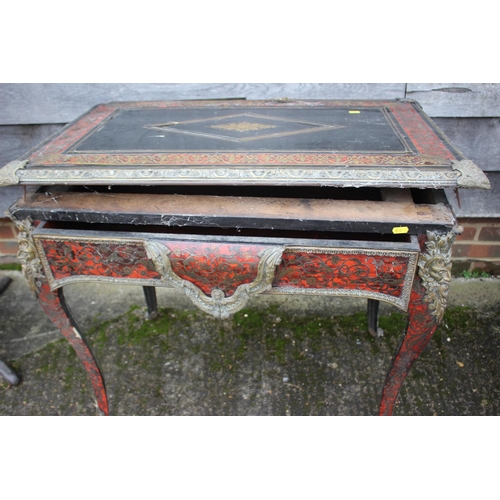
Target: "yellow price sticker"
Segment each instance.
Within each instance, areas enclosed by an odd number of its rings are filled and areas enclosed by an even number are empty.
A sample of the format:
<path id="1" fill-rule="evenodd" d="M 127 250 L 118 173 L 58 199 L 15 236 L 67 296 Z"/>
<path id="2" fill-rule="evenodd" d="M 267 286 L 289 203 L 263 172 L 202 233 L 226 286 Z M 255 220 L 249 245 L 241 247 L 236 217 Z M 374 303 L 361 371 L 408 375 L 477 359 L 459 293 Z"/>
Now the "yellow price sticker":
<path id="1" fill-rule="evenodd" d="M 395 227 L 392 229 L 392 233 L 395 234 L 405 234 L 409 232 L 409 228 L 405 226 L 401 226 L 399 227 Z"/>

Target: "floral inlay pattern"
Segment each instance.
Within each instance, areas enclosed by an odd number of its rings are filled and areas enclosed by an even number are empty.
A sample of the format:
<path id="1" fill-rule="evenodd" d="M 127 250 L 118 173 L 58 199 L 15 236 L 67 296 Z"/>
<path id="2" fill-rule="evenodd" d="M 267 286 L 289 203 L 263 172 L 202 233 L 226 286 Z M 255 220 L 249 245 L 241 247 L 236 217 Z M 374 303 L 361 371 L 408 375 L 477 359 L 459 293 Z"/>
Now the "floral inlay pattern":
<path id="1" fill-rule="evenodd" d="M 275 125 L 262 124 L 258 123 L 244 122 L 235 122 L 237 123 L 232 123 L 213 125 L 210 127 L 212 128 L 235 131 L 241 132 L 254 131 L 263 129 L 276 128 Z"/>

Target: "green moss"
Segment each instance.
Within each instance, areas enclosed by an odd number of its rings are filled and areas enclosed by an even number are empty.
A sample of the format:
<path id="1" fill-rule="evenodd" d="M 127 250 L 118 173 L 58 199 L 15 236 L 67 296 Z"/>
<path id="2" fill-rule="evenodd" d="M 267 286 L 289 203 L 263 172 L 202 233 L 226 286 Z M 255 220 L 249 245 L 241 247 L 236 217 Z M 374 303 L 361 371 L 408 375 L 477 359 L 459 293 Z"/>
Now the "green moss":
<path id="1" fill-rule="evenodd" d="M 244 308 L 233 316 L 232 322 L 234 327 L 239 327 L 242 329 L 244 329 L 247 334 L 260 332 L 264 327 L 265 322 L 264 321 L 263 313 L 257 309 Z"/>
<path id="2" fill-rule="evenodd" d="M 233 330 L 239 341 L 237 355 L 242 357 L 249 347 L 249 342 L 258 342 L 262 344 L 266 356 L 282 365 L 286 364 L 291 359 L 302 359 L 304 355 L 304 349 L 311 348 L 318 344 L 322 337 L 338 330 L 340 318 L 316 317 L 299 317 L 281 311 L 276 307 L 271 307 L 265 310 L 247 308 L 234 315 L 232 322 Z M 355 322 L 360 321 L 357 317 Z"/>
<path id="3" fill-rule="evenodd" d="M 98 348 L 103 348 L 106 344 L 108 340 L 108 330 L 109 326 L 118 320 L 114 319 L 99 323 L 94 323 L 89 329 L 86 335 L 88 338 L 93 340 L 93 344 Z"/>
<path id="4" fill-rule="evenodd" d="M 407 321 L 407 315 L 402 313 L 392 313 L 386 316 L 379 316 L 379 327 L 383 329 L 386 336 L 397 336 L 401 335 L 404 331 L 406 327 Z"/>
<path id="5" fill-rule="evenodd" d="M 144 313 L 139 309 L 136 308 L 131 310 L 122 317 L 122 321 L 117 325 L 118 327 L 116 332 L 117 336 L 117 341 L 119 345 L 129 344 L 134 345 L 144 344 L 154 337 L 161 333 L 166 333 L 170 330 L 171 324 L 171 318 L 167 311 L 163 310 L 156 319 L 148 321 L 138 316 L 138 314 L 144 317 Z"/>
<path id="6" fill-rule="evenodd" d="M 65 352 L 67 352 L 67 348 L 69 348 L 74 352 L 70 345 L 68 344 L 66 340 L 62 339 L 54 342 L 49 343 L 44 349 L 44 354 L 43 358 L 46 362 L 39 365 L 36 369 L 36 371 L 43 374 L 52 375 L 58 373 L 61 362 Z"/>
<path id="7" fill-rule="evenodd" d="M 361 331 L 367 331 L 368 329 L 367 315 L 363 312 L 359 312 L 353 315 L 339 316 L 335 319 L 340 329 L 349 331 L 354 333 L 358 333 Z"/>
<path id="8" fill-rule="evenodd" d="M 474 312 L 471 308 L 467 307 L 456 307 L 454 308 L 448 308 L 445 312 L 442 323 L 440 327 L 441 330 L 446 329 L 455 330 L 459 330 L 463 332 L 468 331 L 471 327 L 471 322 L 475 316 Z M 477 321 L 476 317 L 473 321 Z"/>
<path id="9" fill-rule="evenodd" d="M 483 271 L 471 271 L 465 270 L 461 273 L 465 279 L 484 278 L 488 278 L 492 276 L 488 273 Z"/>
<path id="10" fill-rule="evenodd" d="M 22 269 L 22 268 L 21 264 L 13 263 L 9 263 L 7 264 L 0 264 L 0 270 L 10 270 L 21 271 Z"/>

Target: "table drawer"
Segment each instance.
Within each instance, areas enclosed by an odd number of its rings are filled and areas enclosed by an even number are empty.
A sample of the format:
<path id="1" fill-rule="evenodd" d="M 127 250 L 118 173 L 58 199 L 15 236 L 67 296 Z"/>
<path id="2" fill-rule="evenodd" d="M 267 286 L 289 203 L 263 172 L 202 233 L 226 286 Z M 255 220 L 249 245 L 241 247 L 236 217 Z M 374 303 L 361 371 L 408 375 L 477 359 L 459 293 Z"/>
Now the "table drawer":
<path id="1" fill-rule="evenodd" d="M 201 308 L 220 317 L 225 317 L 243 307 L 250 296 L 259 293 L 288 293 L 346 295 L 363 297 L 386 301 L 406 311 L 420 249 L 415 237 L 407 237 L 408 241 L 374 241 L 327 239 L 308 239 L 190 234 L 176 234 L 153 232 L 133 232 L 82 230 L 69 230 L 42 223 L 35 230 L 33 236 L 46 276 L 52 289 L 74 282 L 90 281 L 173 287 L 181 289 Z"/>

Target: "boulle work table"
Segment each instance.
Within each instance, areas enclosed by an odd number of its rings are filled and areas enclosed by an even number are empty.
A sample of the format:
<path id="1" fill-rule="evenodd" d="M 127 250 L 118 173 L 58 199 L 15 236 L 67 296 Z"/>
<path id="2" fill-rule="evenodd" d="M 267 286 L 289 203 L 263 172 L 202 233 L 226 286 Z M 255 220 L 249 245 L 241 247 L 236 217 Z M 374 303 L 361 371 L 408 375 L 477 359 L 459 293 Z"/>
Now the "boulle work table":
<path id="1" fill-rule="evenodd" d="M 378 336 L 378 301 L 385 301 L 408 313 L 408 322 L 383 385 L 379 414 L 391 415 L 404 378 L 433 335 L 444 314 L 451 275 L 451 246 L 460 229 L 447 200 L 444 188 L 489 188 L 488 180 L 480 169 L 463 157 L 414 101 L 275 101 L 232 100 L 110 103 L 97 106 L 36 148 L 0 170 L 0 186 L 15 184 L 34 186 L 8 212 L 19 230 L 19 256 L 25 277 L 44 310 L 75 350 L 90 377 L 101 414 L 109 414 L 103 376 L 93 355 L 64 300 L 63 286 L 77 281 L 143 285 L 150 318 L 157 314 L 155 287 L 171 287 L 183 291 L 202 311 L 223 319 L 243 308 L 253 295 L 267 293 L 366 297 L 369 332 Z"/>

